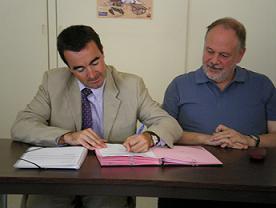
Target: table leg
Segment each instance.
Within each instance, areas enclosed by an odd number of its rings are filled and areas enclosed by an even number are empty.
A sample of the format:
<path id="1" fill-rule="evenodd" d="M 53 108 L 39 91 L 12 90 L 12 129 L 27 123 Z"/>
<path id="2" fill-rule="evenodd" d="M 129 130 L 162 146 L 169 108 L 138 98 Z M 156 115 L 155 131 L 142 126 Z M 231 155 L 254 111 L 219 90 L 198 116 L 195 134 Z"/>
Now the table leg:
<path id="1" fill-rule="evenodd" d="M 3 208 L 7 208 L 7 195 L 6 194 L 2 194 L 0 195 L 1 201 L 1 206 L 0 207 Z"/>

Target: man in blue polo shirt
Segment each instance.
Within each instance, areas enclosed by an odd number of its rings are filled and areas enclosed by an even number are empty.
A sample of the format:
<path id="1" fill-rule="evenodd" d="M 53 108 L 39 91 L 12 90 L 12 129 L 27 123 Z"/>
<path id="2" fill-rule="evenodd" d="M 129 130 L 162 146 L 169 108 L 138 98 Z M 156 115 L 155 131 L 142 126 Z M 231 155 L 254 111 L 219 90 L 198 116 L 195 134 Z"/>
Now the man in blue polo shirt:
<path id="1" fill-rule="evenodd" d="M 178 142 L 182 144 L 199 144 L 244 149 L 250 146 L 276 146 L 276 94 L 274 85 L 265 75 L 259 74 L 237 66 L 245 53 L 246 31 L 243 25 L 233 18 L 223 18 L 217 20 L 207 27 L 203 55 L 203 65 L 195 71 L 176 77 L 167 88 L 164 99 L 163 106 L 166 111 L 178 120 L 183 129 L 182 137 Z M 199 206 L 211 205 L 213 207 L 232 207 L 237 205 L 241 206 L 250 204 L 235 202 L 225 202 L 186 200 L 178 199 L 160 198 L 158 204 L 158 208 L 168 207 Z M 255 204 L 247 207 L 270 207 L 270 204 L 264 205 Z"/>
<path id="2" fill-rule="evenodd" d="M 276 97 L 275 88 L 273 84 L 265 75 L 259 74 L 237 66 L 245 53 L 246 31 L 243 25 L 233 18 L 223 18 L 217 20 L 207 27 L 203 55 L 203 65 L 195 71 L 181 75 L 175 78 L 168 87 L 165 94 L 163 106 L 172 116 L 176 118 L 184 130 L 182 138 L 178 143 L 187 144 L 202 144 L 243 149 L 249 146 L 276 146 Z"/>

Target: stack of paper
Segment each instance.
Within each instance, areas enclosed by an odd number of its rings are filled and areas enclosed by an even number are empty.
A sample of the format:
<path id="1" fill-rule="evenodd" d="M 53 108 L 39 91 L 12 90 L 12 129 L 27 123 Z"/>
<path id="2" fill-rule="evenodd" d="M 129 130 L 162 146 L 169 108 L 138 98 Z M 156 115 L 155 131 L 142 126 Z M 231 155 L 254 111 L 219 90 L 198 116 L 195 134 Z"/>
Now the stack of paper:
<path id="1" fill-rule="evenodd" d="M 39 147 L 31 147 L 27 149 L 27 150 L 14 165 L 15 168 L 47 168 L 68 169 L 79 169 L 81 166 L 87 154 L 88 150 L 81 146 L 56 147 Z"/>
<path id="2" fill-rule="evenodd" d="M 156 157 L 152 151 L 149 151 L 145 153 L 138 153 L 128 152 L 125 147 L 121 144 L 107 144 L 107 148 L 95 149 L 95 152 L 97 157 L 99 161 L 102 166 L 113 166 L 117 165 L 121 166 L 138 165 L 159 165 L 160 163 L 160 159 Z"/>
<path id="3" fill-rule="evenodd" d="M 95 151 L 97 157 L 102 167 L 103 166 L 120 166 L 153 165 L 195 165 L 193 166 L 202 165 L 221 165 L 222 163 L 213 155 L 204 148 L 200 146 L 176 146 L 173 148 L 166 148 L 156 147 L 152 149 L 145 153 L 136 153 L 128 152 L 124 146 L 120 144 L 107 144 L 107 148 L 97 149 Z"/>

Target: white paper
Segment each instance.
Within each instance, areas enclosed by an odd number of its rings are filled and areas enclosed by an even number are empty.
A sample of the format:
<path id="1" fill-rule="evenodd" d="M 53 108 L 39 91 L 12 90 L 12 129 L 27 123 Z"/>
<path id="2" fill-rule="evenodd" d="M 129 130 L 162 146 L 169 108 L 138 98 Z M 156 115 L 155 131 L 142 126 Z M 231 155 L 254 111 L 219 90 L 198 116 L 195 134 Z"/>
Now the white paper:
<path id="1" fill-rule="evenodd" d="M 98 149 L 98 150 L 103 157 L 108 156 L 134 156 L 149 157 L 156 158 L 155 154 L 150 150 L 144 153 L 140 153 L 128 152 L 126 148 L 121 144 L 109 144 L 108 142 L 107 147 L 108 148 L 104 148 Z"/>
<path id="2" fill-rule="evenodd" d="M 28 148 L 26 152 L 21 156 L 19 160 L 15 163 L 14 167 L 19 168 L 58 168 L 79 169 L 87 154 L 88 150 L 85 148 L 81 146 L 71 146 L 69 147 L 32 147 Z"/>

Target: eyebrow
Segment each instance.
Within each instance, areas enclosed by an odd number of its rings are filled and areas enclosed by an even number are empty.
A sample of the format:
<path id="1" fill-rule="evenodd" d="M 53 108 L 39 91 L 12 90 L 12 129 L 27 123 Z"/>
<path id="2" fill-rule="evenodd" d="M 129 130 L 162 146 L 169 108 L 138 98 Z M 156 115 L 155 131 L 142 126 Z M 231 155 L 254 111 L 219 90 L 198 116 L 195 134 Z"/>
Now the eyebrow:
<path id="1" fill-rule="evenodd" d="M 95 57 L 92 61 L 90 61 L 89 65 L 90 65 L 94 62 L 100 59 L 100 57 L 99 56 Z M 80 68 L 84 68 L 84 66 L 76 66 L 72 68 L 74 69 L 72 70 L 76 70 Z"/>

